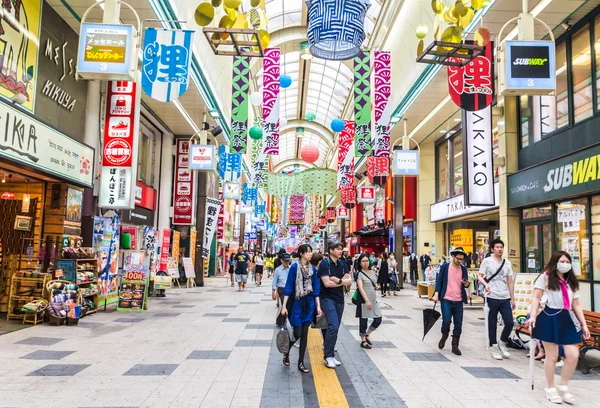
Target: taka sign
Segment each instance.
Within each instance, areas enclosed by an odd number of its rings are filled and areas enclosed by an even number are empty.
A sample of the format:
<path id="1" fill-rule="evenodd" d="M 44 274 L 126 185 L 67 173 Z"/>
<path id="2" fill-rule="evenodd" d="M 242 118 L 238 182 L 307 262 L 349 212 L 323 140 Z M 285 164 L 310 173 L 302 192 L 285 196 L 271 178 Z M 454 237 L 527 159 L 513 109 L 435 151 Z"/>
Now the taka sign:
<path id="1" fill-rule="evenodd" d="M 190 145 L 189 162 L 189 168 L 193 170 L 215 170 L 215 147 L 211 145 Z"/>
<path id="2" fill-rule="evenodd" d="M 376 187 L 374 186 L 362 186 L 364 187 L 359 187 L 358 192 L 358 202 L 363 203 L 372 203 L 376 202 Z"/>

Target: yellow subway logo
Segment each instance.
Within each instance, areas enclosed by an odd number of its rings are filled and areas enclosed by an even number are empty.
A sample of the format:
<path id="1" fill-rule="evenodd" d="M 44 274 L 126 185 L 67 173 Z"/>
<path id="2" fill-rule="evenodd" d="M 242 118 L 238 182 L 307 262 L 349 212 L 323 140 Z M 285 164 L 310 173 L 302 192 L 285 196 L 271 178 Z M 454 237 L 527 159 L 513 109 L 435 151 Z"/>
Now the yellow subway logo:
<path id="1" fill-rule="evenodd" d="M 516 58 L 513 63 L 513 65 L 532 66 L 542 66 L 546 64 L 547 61 L 548 63 L 548 58 Z"/>
<path id="2" fill-rule="evenodd" d="M 577 185 L 593 181 L 600 180 L 600 154 L 576 161 L 571 164 L 564 165 L 554 169 L 549 170 L 547 177 L 547 183 L 543 188 L 546 193 L 573 185 Z"/>

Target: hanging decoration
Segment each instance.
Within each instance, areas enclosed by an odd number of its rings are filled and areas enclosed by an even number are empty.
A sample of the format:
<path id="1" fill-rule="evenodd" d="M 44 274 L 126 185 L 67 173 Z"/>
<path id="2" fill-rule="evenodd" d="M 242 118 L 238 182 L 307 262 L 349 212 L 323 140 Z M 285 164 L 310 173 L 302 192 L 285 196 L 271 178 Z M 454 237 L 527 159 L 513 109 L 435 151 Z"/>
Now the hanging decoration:
<path id="1" fill-rule="evenodd" d="M 256 141 L 261 139 L 263 135 L 263 131 L 261 127 L 257 125 L 256 125 L 252 127 L 249 132 L 250 138 Z"/>
<path id="2" fill-rule="evenodd" d="M 268 172 L 268 157 L 265 153 L 264 143 L 264 139 L 262 138 L 255 139 L 252 134 L 253 129 L 262 136 L 263 131 L 260 125 L 262 121 L 258 118 L 255 118 L 256 125 L 251 128 L 250 136 L 253 140 L 252 145 L 252 158 L 251 156 L 252 167 L 251 174 L 254 187 L 263 187 L 265 182 L 266 173 Z"/>
<path id="3" fill-rule="evenodd" d="M 8 174 L 8 191 L 3 193 L 0 199 L 5 200 L 15 200 L 16 198 L 14 194 L 10 191 L 11 189 L 11 182 L 12 174 Z"/>
<path id="4" fill-rule="evenodd" d="M 248 109 L 249 76 L 250 70 L 250 58 L 242 56 L 233 56 L 232 115 L 232 132 L 230 146 L 232 152 L 239 153 L 246 153 L 247 145 Z"/>
<path id="5" fill-rule="evenodd" d="M 263 97 L 261 93 L 259 92 L 253 92 L 250 96 L 250 103 L 255 106 L 260 106 L 263 102 Z"/>
<path id="6" fill-rule="evenodd" d="M 280 57 L 281 53 L 280 49 L 274 48 L 265 50 L 263 82 L 263 115 L 264 143 L 264 153 L 268 155 L 279 155 L 279 136 L 280 126 L 285 126 L 282 119 L 279 118 L 280 112 L 279 105 L 280 107 Z"/>
<path id="7" fill-rule="evenodd" d="M 296 194 L 291 196 L 289 200 L 289 208 L 288 212 L 289 216 L 289 223 L 293 225 L 299 225 L 304 224 L 305 211 L 304 210 L 304 202 L 305 196 L 302 194 Z"/>
<path id="8" fill-rule="evenodd" d="M 349 189 L 347 189 L 341 190 L 340 195 L 342 205 L 349 209 L 353 209 L 355 207 L 356 203 L 356 190 L 353 188 Z"/>
<path id="9" fill-rule="evenodd" d="M 368 177 L 371 183 L 380 186 L 384 186 L 389 176 L 389 157 L 379 157 L 369 156 L 367 159 L 367 169 Z"/>
<path id="10" fill-rule="evenodd" d="M 307 112 L 306 115 L 306 120 L 311 122 L 315 120 L 316 118 L 316 113 L 312 112 Z"/>
<path id="11" fill-rule="evenodd" d="M 390 157 L 390 124 L 392 109 L 392 105 L 388 103 L 391 95 L 391 55 L 389 51 L 375 51 L 374 60 L 374 75 L 375 97 L 375 126 L 374 153 L 375 157 Z"/>
<path id="12" fill-rule="evenodd" d="M 330 224 L 334 223 L 336 219 L 336 214 L 335 207 L 327 207 L 326 212 L 326 213 L 327 222 Z"/>
<path id="13" fill-rule="evenodd" d="M 290 87 L 292 83 L 292 80 L 290 76 L 288 75 L 284 75 L 280 76 L 280 84 L 281 88 L 285 89 Z"/>
<path id="14" fill-rule="evenodd" d="M 330 126 L 333 131 L 337 133 L 342 131 L 344 129 L 345 123 L 344 125 L 344 120 L 337 118 L 332 121 Z"/>
<path id="15" fill-rule="evenodd" d="M 338 141 L 338 157 L 337 188 L 340 190 L 354 188 L 354 161 L 355 153 L 353 148 L 355 125 L 354 121 L 345 120 L 345 126 L 342 132 L 340 133 Z"/>
<path id="16" fill-rule="evenodd" d="M 341 61 L 351 59 L 357 55 L 365 38 L 364 21 L 368 10 L 371 4 L 369 0 L 307 0 L 308 12 L 308 26 L 307 33 L 311 54 L 317 58 Z"/>
<path id="17" fill-rule="evenodd" d="M 315 163 L 319 158 L 320 153 L 318 147 L 314 145 L 307 145 L 302 148 L 301 153 L 301 159 L 308 163 Z"/>
<path id="18" fill-rule="evenodd" d="M 355 153 L 356 157 L 361 157 L 370 155 L 372 150 L 371 123 L 371 56 L 370 51 L 360 51 L 358 55 L 354 60 L 354 115 L 356 127 L 355 130 Z"/>
<path id="19" fill-rule="evenodd" d="M 338 195 L 337 184 L 337 172 L 330 169 L 313 169 L 305 170 L 297 174 L 287 175 L 272 173 L 267 173 L 266 183 L 264 189 L 267 194 L 277 196 L 290 196 L 296 194 L 321 194 Z"/>
<path id="20" fill-rule="evenodd" d="M 459 107 L 468 111 L 476 111 L 486 107 L 492 103 L 494 94 L 493 47 L 493 42 L 490 42 L 484 49 L 483 53 L 471 61 L 463 67 L 452 66 L 448 66 L 448 77 L 449 93 L 454 103 Z M 472 41 L 467 41 L 468 44 L 472 44 Z"/>

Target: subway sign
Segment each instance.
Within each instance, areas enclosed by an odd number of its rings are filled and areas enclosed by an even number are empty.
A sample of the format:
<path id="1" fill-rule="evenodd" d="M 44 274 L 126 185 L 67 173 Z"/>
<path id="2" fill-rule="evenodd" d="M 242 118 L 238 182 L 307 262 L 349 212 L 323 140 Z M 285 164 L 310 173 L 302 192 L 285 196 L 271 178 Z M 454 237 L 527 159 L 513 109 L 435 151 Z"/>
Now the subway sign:
<path id="1" fill-rule="evenodd" d="M 504 95 L 546 95 L 555 91 L 556 86 L 555 47 L 554 42 L 550 41 L 507 41 L 503 49 L 502 62 L 499 75 L 500 93 Z"/>
<path id="2" fill-rule="evenodd" d="M 508 200 L 510 208 L 522 207 L 542 202 L 550 201 L 572 197 L 600 190 L 600 145 L 593 147 L 529 169 L 509 176 L 508 181 L 509 196 Z"/>

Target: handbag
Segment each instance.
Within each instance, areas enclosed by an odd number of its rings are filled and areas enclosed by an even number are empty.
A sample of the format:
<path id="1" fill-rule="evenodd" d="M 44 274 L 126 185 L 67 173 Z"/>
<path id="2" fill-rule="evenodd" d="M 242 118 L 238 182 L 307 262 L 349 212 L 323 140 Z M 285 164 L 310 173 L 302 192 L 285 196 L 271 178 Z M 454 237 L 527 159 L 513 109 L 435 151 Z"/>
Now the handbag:
<path id="1" fill-rule="evenodd" d="M 352 298 L 352 302 L 355 306 L 356 305 L 358 300 L 358 296 L 360 293 L 358 289 L 359 288 L 357 288 L 354 293 Z M 361 271 L 358 272 L 361 274 L 362 274 L 367 277 L 372 284 L 374 289 L 376 290 L 376 286 L 374 282 L 372 281 L 370 277 L 365 274 Z"/>
<path id="2" fill-rule="evenodd" d="M 289 336 L 288 331 L 286 327 L 281 327 L 276 337 L 276 342 L 277 348 L 280 353 L 285 354 L 289 352 Z"/>
<path id="3" fill-rule="evenodd" d="M 311 328 L 316 329 L 327 329 L 328 327 L 328 322 L 324 313 L 319 317 L 316 317 L 311 325 Z"/>

